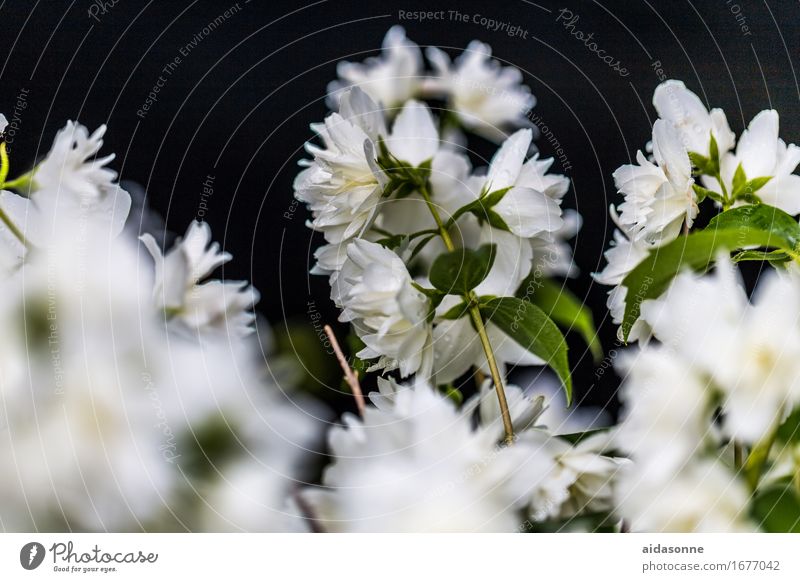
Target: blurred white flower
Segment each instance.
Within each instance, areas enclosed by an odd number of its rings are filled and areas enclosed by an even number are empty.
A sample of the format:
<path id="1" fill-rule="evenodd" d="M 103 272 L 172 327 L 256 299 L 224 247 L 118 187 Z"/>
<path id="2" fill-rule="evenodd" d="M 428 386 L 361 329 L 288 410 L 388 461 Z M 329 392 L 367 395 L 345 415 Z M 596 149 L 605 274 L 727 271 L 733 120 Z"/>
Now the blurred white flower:
<path id="1" fill-rule="evenodd" d="M 719 445 L 719 433 L 712 429 L 712 392 L 701 375 L 691 367 L 691 363 L 670 349 L 663 347 L 649 347 L 641 350 L 632 350 L 623 354 L 616 368 L 625 376 L 620 391 L 624 412 L 622 420 L 615 432 L 615 447 L 633 459 L 639 472 L 647 473 L 649 478 L 668 480 L 691 458 L 704 452 L 706 445 Z"/>
<path id="2" fill-rule="evenodd" d="M 4 409 L 0 466 L 5 477 L 0 484 L 0 522 L 4 529 L 13 531 L 78 529 L 117 531 L 143 528 L 162 511 L 173 490 L 177 472 L 166 453 L 166 441 L 152 398 L 154 393 L 149 370 L 161 357 L 147 311 L 142 315 L 144 291 L 138 283 L 136 253 L 121 242 L 107 242 L 102 232 L 88 229 L 84 247 L 65 241 L 32 254 L 12 276 L 3 279 L 0 320 L 4 329 L 0 389 Z"/>
<path id="3" fill-rule="evenodd" d="M 315 160 L 304 162 L 308 167 L 297 175 L 294 184 L 296 198 L 306 203 L 312 214 L 311 227 L 322 232 L 332 246 L 317 253 L 317 271 L 331 273 L 339 268 L 344 257 L 344 249 L 351 238 L 364 233 L 373 219 L 383 192 L 385 178 L 377 166 L 375 146 L 379 137 L 387 135 L 383 117 L 376 104 L 361 89 L 353 88 L 343 93 L 340 113 L 331 113 L 323 123 L 312 126 L 322 140 L 324 148 L 308 143 L 306 148 Z"/>
<path id="4" fill-rule="evenodd" d="M 340 62 L 337 66 L 338 80 L 331 82 L 328 86 L 328 103 L 331 109 L 337 109 L 345 91 L 352 86 L 356 86 L 365 92 L 376 102 L 386 108 L 397 107 L 416 96 L 422 83 L 423 67 L 422 55 L 418 46 L 407 38 L 402 26 L 393 26 L 387 33 L 383 41 L 383 51 L 381 57 L 369 57 L 364 63 Z"/>
<path id="5" fill-rule="evenodd" d="M 728 192 L 732 192 L 734 175 L 740 163 L 748 180 L 764 177 L 772 177 L 769 181 L 755 193 L 764 203 L 777 207 L 792 215 L 800 214 L 800 176 L 793 173 L 800 162 L 800 148 L 794 144 L 787 145 L 779 136 L 779 114 L 773 110 L 765 110 L 756 115 L 742 134 L 736 147 L 735 153 L 729 152 L 721 157 L 720 172 Z M 709 188 L 719 190 L 716 179 L 704 175 L 703 181 Z"/>
<path id="6" fill-rule="evenodd" d="M 293 500 L 300 487 L 308 483 L 315 470 L 314 455 L 321 451 L 323 420 L 327 420 L 328 414 L 322 407 L 297 394 L 278 394 L 277 387 L 268 385 L 269 390 L 259 390 L 248 407 L 238 406 L 222 409 L 226 424 L 230 425 L 235 436 L 237 450 L 232 451 L 222 460 L 210 482 L 204 489 L 200 525 L 202 531 L 284 532 L 309 530 L 302 509 Z"/>
<path id="7" fill-rule="evenodd" d="M 497 447 L 503 429 L 475 429 L 469 414 L 457 411 L 451 401 L 422 384 L 410 389 L 400 390 L 378 408 L 367 407 L 363 420 L 347 415 L 344 419 L 345 426 L 332 429 L 328 440 L 335 461 L 324 472 L 323 487 L 303 490 L 302 496 L 316 521 L 324 531 L 355 532 L 440 532 L 517 531 L 523 522 L 522 511 L 527 501 L 525 494 L 541 477 L 550 460 L 521 447 Z"/>
<path id="8" fill-rule="evenodd" d="M 668 242 L 677 238 L 683 225 L 691 226 L 698 212 L 697 200 L 694 192 L 690 161 L 678 131 L 670 122 L 660 119 L 655 122 L 653 129 L 654 164 L 647 160 L 641 151 L 637 152 L 637 165 L 624 165 L 614 172 L 615 185 L 626 198 L 619 206 L 620 223 L 635 241 L 644 240 L 651 243 Z"/>
<path id="9" fill-rule="evenodd" d="M 204 222 L 192 221 L 183 239 L 179 239 L 165 256 L 151 234 L 145 234 L 140 238 L 154 259 L 155 267 L 155 278 L 153 296 L 156 304 L 177 327 L 193 333 L 212 332 L 242 336 L 251 332 L 254 316 L 249 310 L 259 299 L 259 293 L 245 281 L 227 282 L 216 280 L 200 283 L 221 265 L 233 258 L 229 253 L 221 252 L 218 243 L 212 243 L 210 227 Z"/>
<path id="10" fill-rule="evenodd" d="M 537 102 L 528 87 L 522 84 L 522 75 L 517 67 L 503 66 L 491 57 L 491 46 L 477 41 L 472 41 L 461 55 L 453 63 L 446 53 L 435 47 L 427 48 L 426 54 L 434 69 L 433 78 L 426 80 L 426 92 L 444 97 L 464 127 L 494 141 L 501 141 L 506 135 L 506 130 L 532 125 L 526 116 Z"/>
<path id="11" fill-rule="evenodd" d="M 429 301 L 425 295 L 413 287 L 411 278 L 402 259 L 392 251 L 376 243 L 355 239 L 348 248 L 346 261 L 333 281 L 331 298 L 342 310 L 340 321 L 351 322 L 366 347 L 358 353 L 358 357 L 366 359 L 379 358 L 373 369 L 399 369 L 403 378 L 417 371 L 424 376 L 429 376 L 432 362 L 430 343 L 430 326 L 428 322 Z"/>
<path id="12" fill-rule="evenodd" d="M 708 375 L 721 392 L 725 431 L 733 437 L 747 443 L 755 442 L 767 432 L 772 423 L 800 401 L 800 316 L 796 315 L 800 306 L 800 278 L 794 270 L 781 275 L 769 273 L 762 280 L 750 304 L 734 266 L 721 254 L 714 275 L 702 277 L 689 273 L 679 274 L 666 293 L 656 302 L 646 302 L 642 308 L 642 315 L 652 327 L 654 334 L 661 342 L 682 354 L 692 367 Z"/>
<path id="13" fill-rule="evenodd" d="M 723 110 L 716 108 L 709 112 L 697 95 L 688 89 L 682 81 L 669 80 L 660 84 L 654 92 L 653 103 L 660 118 L 674 125 L 680 133 L 682 141 L 687 151 L 698 153 L 706 157 L 710 156 L 709 148 L 712 134 L 717 142 L 720 155 L 727 153 L 735 144 L 735 135 L 731 130 Z"/>
<path id="14" fill-rule="evenodd" d="M 551 519 L 563 519 L 587 513 L 606 512 L 612 510 L 614 505 L 613 489 L 618 468 L 626 463 L 625 459 L 611 457 L 603 454 L 609 447 L 609 435 L 602 433 L 592 435 L 574 445 L 563 439 L 553 437 L 542 431 L 529 431 L 520 436 L 518 445 L 533 451 L 533 454 L 546 454 L 552 457 L 553 463 L 545 478 L 541 479 L 531 493 L 530 516 L 535 521 L 543 521 Z"/>
<path id="15" fill-rule="evenodd" d="M 756 531 L 747 514 L 749 494 L 743 483 L 729 470 L 718 462 L 710 461 L 698 461 L 690 463 L 680 471 L 664 479 L 640 472 L 634 462 L 621 469 L 616 494 L 620 514 L 635 532 L 658 533 L 664 532 L 687 533 L 730 533 Z"/>

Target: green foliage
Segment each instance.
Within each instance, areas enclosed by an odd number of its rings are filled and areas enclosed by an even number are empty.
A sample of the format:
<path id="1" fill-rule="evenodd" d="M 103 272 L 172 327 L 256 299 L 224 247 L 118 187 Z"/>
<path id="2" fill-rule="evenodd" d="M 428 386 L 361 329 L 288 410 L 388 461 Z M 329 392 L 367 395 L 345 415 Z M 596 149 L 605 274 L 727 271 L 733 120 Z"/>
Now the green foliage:
<path id="1" fill-rule="evenodd" d="M 795 444 L 800 445 L 800 406 L 793 410 L 784 422 L 779 426 L 776 436 L 776 441 L 780 443 L 789 444 Z"/>
<path id="2" fill-rule="evenodd" d="M 452 227 L 460 217 L 467 213 L 471 213 L 478 218 L 479 222 L 487 222 L 495 228 L 506 231 L 510 230 L 504 219 L 492 208 L 499 203 L 511 187 L 509 187 L 491 192 L 482 194 L 479 198 L 459 208 L 451 217 L 446 226 L 448 229 Z"/>
<path id="3" fill-rule="evenodd" d="M 772 485 L 757 493 L 752 505 L 752 516 L 760 525 L 763 530 L 772 533 L 800 533 L 800 498 L 792 484 L 787 482 Z"/>
<path id="4" fill-rule="evenodd" d="M 431 267 L 429 277 L 431 284 L 438 290 L 446 294 L 466 295 L 481 283 L 491 270 L 495 258 L 496 244 L 486 244 L 475 250 L 464 248 L 445 253 L 436 258 Z"/>
<path id="5" fill-rule="evenodd" d="M 761 204 L 759 205 L 742 206 L 719 214 L 710 221 L 706 231 L 715 230 L 734 230 L 742 232 L 758 231 L 771 235 L 771 243 L 762 245 L 793 251 L 800 247 L 800 226 L 794 218 L 782 210 L 768 205 Z M 746 246 L 746 242 L 736 247 Z"/>
<path id="6" fill-rule="evenodd" d="M 587 344 L 595 361 L 599 361 L 603 354 L 593 319 L 591 311 L 586 305 L 567 288 L 549 279 L 537 280 L 532 273 L 522 283 L 517 293 L 518 297 L 528 300 L 540 308 L 559 325 L 563 328 L 577 331 Z"/>
<path id="7" fill-rule="evenodd" d="M 554 322 L 538 307 L 530 302 L 514 297 L 500 297 L 490 299 L 482 298 L 480 302 L 480 312 L 483 317 L 498 327 L 521 346 L 542 359 L 554 370 L 561 380 L 565 390 L 568 404 L 572 400 L 572 382 L 567 353 L 567 346 L 564 337 Z"/>
<path id="8" fill-rule="evenodd" d="M 721 250 L 735 251 L 749 247 L 775 248 L 794 258 L 800 245 L 800 225 L 790 216 L 777 208 L 763 205 L 745 206 L 726 211 L 716 216 L 705 230 L 689 234 L 656 249 L 628 274 L 622 283 L 627 289 L 625 314 L 622 326 L 623 336 L 626 340 L 633 325 L 638 318 L 642 301 L 659 297 L 679 272 L 686 268 L 698 271 L 706 270 Z"/>

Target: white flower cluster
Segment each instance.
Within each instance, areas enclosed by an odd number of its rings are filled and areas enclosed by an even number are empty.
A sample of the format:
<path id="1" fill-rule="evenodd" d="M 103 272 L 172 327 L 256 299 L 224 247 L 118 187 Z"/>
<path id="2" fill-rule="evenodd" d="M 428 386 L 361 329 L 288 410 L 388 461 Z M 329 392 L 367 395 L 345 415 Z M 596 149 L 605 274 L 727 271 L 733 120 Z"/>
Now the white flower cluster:
<path id="1" fill-rule="evenodd" d="M 640 347 L 624 354 L 617 368 L 626 375 L 621 392 L 626 415 L 614 435 L 615 447 L 634 461 L 622 471 L 616 491 L 618 513 L 633 531 L 718 532 L 757 530 L 782 531 L 774 516 L 787 510 L 777 502 L 761 502 L 763 494 L 791 500 L 795 494 L 785 488 L 800 471 L 794 416 L 800 408 L 800 272 L 797 268 L 796 240 L 800 232 L 795 216 L 800 212 L 800 192 L 794 172 L 800 160 L 800 148 L 778 138 L 778 114 L 772 110 L 759 112 L 737 141 L 720 109 L 709 110 L 679 81 L 668 81 L 657 87 L 653 101 L 659 116 L 653 128 L 652 161 L 637 153 L 637 164 L 620 167 L 613 176 L 624 201 L 610 213 L 617 226 L 612 247 L 605 253 L 609 264 L 595 279 L 613 287 L 608 305 L 619 328 L 621 339 L 640 340 Z M 753 298 L 749 299 L 735 263 L 747 260 L 770 261 L 777 269 L 762 277 Z M 702 232 L 691 228 L 706 197 L 721 211 Z M 702 274 L 713 262 L 716 266 L 713 275 Z M 625 284 L 635 285 L 633 294 Z"/>
<path id="2" fill-rule="evenodd" d="M 438 76 L 425 77 L 420 49 L 406 38 L 402 28 L 394 27 L 386 36 L 383 55 L 361 64 L 343 63 L 338 68 L 340 79 L 331 85 L 331 102 L 339 109 L 314 127 L 323 144 L 306 146 L 312 156 L 295 180 L 295 195 L 312 211 L 311 227 L 324 235 L 327 244 L 317 249 L 314 273 L 330 274 L 333 300 L 343 311 L 341 320 L 350 322 L 366 346 L 358 356 L 377 360 L 372 369 L 399 369 L 403 377 L 418 372 L 440 384 L 454 380 L 475 366 L 488 370 L 480 341 L 468 317 L 445 319 L 440 317 L 459 302 L 455 295 L 444 298 L 431 320 L 431 302 L 415 285 L 427 285 L 425 276 L 413 278 L 410 272 L 427 272 L 435 258 L 446 249 L 437 237 L 423 236 L 441 220 L 458 246 L 474 249 L 486 244 L 497 245 L 493 267 L 475 291 L 478 295 L 510 296 L 534 269 L 543 276 L 575 274 L 571 250 L 566 241 L 577 233 L 581 218 L 573 211 L 562 212 L 561 202 L 570 185 L 567 177 L 547 173 L 553 161 L 528 156 L 533 135 L 531 129 L 520 129 L 503 142 L 486 171 L 475 171 L 463 149 L 451 142 L 447 115 L 437 119 L 429 106 L 413 97 L 445 96 L 463 129 L 473 131 L 526 125 L 518 114 L 534 103 L 517 70 L 492 62 L 488 46 L 473 42 L 453 66 L 438 48 L 428 51 Z M 543 364 L 540 360 L 490 323 L 487 329 L 501 364 Z M 492 192 L 502 194 L 488 204 L 486 196 Z"/>
<path id="3" fill-rule="evenodd" d="M 531 124 L 526 117 L 536 102 L 528 87 L 522 84 L 522 74 L 515 67 L 505 67 L 492 58 L 491 49 L 487 44 L 477 41 L 470 43 L 462 55 L 453 62 L 445 52 L 435 47 L 428 48 L 426 54 L 433 70 L 426 73 L 423 56 L 419 46 L 407 38 L 402 26 L 393 26 L 383 40 L 383 55 L 370 58 L 363 63 L 340 62 L 337 68 L 339 78 L 328 85 L 328 102 L 332 109 L 338 109 L 343 93 L 350 87 L 357 86 L 384 108 L 392 110 L 415 98 L 437 98 L 446 100 L 448 109 L 464 128 L 495 141 L 500 141 L 506 136 L 505 129 Z"/>
<path id="4" fill-rule="evenodd" d="M 553 435 L 538 422 L 545 408 L 543 397 L 527 397 L 517 386 L 506 386 L 517 436 L 514 446 L 497 446 L 503 435 L 499 409 L 491 382 L 485 382 L 480 393 L 458 409 L 453 402 L 424 384 L 403 387 L 381 378 L 379 393 L 370 394 L 374 407 L 367 408 L 362 419 L 346 414 L 343 427 L 333 429 L 328 438 L 334 460 L 325 473 L 322 487 L 305 489 L 300 496 L 310 509 L 316 526 L 324 531 L 349 532 L 510 532 L 531 530 L 534 522 L 568 519 L 585 513 L 604 512 L 612 508 L 612 480 L 623 460 L 601 454 L 608 448 L 607 437 L 601 433 L 574 446 L 567 440 Z"/>
<path id="5" fill-rule="evenodd" d="M 610 212 L 617 227 L 612 246 L 606 253 L 607 265 L 603 271 L 594 275 L 599 283 L 615 287 L 609 294 L 608 306 L 616 324 L 621 324 L 627 291 L 620 283 L 653 250 L 676 239 L 682 231 L 689 232 L 698 214 L 701 197 L 709 195 L 718 207 L 728 208 L 756 202 L 771 205 L 793 215 L 800 214 L 800 176 L 793 174 L 800 160 L 800 148 L 779 138 L 779 116 L 775 110 L 764 110 L 755 117 L 737 141 L 721 108 L 708 110 L 697 96 L 680 81 L 670 80 L 658 86 L 652 99 L 659 118 L 652 127 L 652 159 L 648 160 L 641 151 L 637 152 L 636 164 L 622 166 L 614 174 L 614 182 L 625 200 Z M 628 339 L 642 339 L 648 334 L 645 322 L 637 322 Z"/>
<path id="6" fill-rule="evenodd" d="M 440 49 L 427 50 L 434 74 L 425 74 L 420 49 L 396 26 L 385 37 L 383 55 L 360 64 L 341 63 L 338 80 L 331 84 L 329 103 L 339 109 L 314 128 L 323 144 L 306 146 L 312 156 L 295 181 L 295 195 L 312 211 L 311 227 L 323 234 L 326 244 L 317 250 L 315 272 L 330 276 L 331 298 L 364 347 L 355 355 L 371 364 L 367 371 L 397 372 L 401 378 L 415 376 L 411 386 L 399 386 L 383 376 L 360 418 L 348 414 L 328 437 L 333 460 L 325 472 L 322 486 L 305 489 L 299 498 L 309 510 L 310 528 L 326 531 L 522 531 L 589 515 L 606 515 L 611 508 L 613 477 L 622 460 L 606 455 L 609 440 L 601 433 L 575 444 L 536 424 L 544 409 L 543 398 L 531 398 L 515 385 L 502 386 L 508 365 L 553 365 L 515 334 L 533 304 L 515 297 L 527 278 L 545 279 L 576 274 L 568 241 L 580 228 L 580 216 L 560 207 L 571 182 L 563 175 L 548 173 L 553 160 L 531 155 L 533 133 L 523 114 L 535 103 L 518 70 L 492 61 L 490 47 L 475 41 L 454 62 Z M 462 132 L 503 139 L 487 168 L 473 169 Z M 450 384 L 477 369 L 493 378 L 483 382 L 480 393 L 459 407 L 460 392 Z M 511 301 L 515 313 L 507 321 L 495 321 L 480 306 L 497 298 Z M 447 107 L 437 117 L 425 98 L 444 100 Z M 529 299 L 542 282 L 537 279 L 525 293 Z M 555 326 L 543 333 L 561 337 Z M 519 128 L 508 137 L 502 130 Z"/>
<path id="7" fill-rule="evenodd" d="M 3 259 L 0 310 L 0 399 L 3 411 L 0 427 L 0 529 L 10 531 L 205 529 L 291 529 L 285 508 L 295 479 L 303 477 L 298 461 L 320 435 L 320 426 L 301 411 L 300 402 L 289 405 L 273 383 L 265 381 L 257 345 L 244 336 L 252 331 L 253 315 L 248 311 L 259 296 L 248 284 L 205 279 L 231 256 L 212 243 L 209 225 L 196 222 L 165 256 L 151 235 L 142 237 L 155 260 L 155 270 L 125 226 L 132 199 L 116 182 L 117 174 L 106 166 L 114 156 L 98 157 L 105 126 L 91 134 L 80 124 L 69 122 L 58 134 L 50 152 L 31 172 L 7 181 L 8 160 L 5 143 L 0 143 L 4 172 L 0 197 L 0 255 Z M 202 436 L 210 431 L 235 443 L 226 459 L 209 458 L 214 470 L 203 469 Z M 255 470 L 260 484 L 245 502 L 229 503 L 232 493 L 250 487 Z"/>
<path id="8" fill-rule="evenodd" d="M 688 272 L 678 276 L 662 299 L 645 303 L 643 313 L 660 345 L 650 345 L 639 352 L 627 354 L 622 367 L 628 375 L 622 394 L 629 411 L 617 434 L 617 447 L 631 454 L 634 461 L 620 486 L 621 515 L 631 520 L 633 528 L 648 531 L 729 531 L 752 528 L 747 513 L 748 492 L 743 474 L 738 475 L 720 452 L 726 442 L 751 449 L 772 432 L 800 402 L 800 275 L 795 271 L 782 275 L 770 273 L 762 281 L 751 304 L 728 256 L 719 257 L 715 274 L 703 277 Z M 789 465 L 781 476 L 796 470 Z"/>

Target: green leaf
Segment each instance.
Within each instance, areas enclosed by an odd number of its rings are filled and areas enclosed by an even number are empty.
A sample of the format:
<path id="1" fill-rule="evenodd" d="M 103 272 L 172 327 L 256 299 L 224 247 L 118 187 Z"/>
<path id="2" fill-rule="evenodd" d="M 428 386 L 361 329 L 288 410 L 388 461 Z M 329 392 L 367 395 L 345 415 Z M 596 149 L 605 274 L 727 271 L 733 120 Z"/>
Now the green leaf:
<path id="1" fill-rule="evenodd" d="M 711 132 L 710 136 L 709 151 L 709 159 L 711 163 L 715 168 L 719 169 L 719 151 L 718 144 L 714 135 Z"/>
<path id="2" fill-rule="evenodd" d="M 755 193 L 769 182 L 772 178 L 770 175 L 765 177 L 760 177 L 750 180 L 745 184 L 744 191 L 746 193 Z"/>
<path id="3" fill-rule="evenodd" d="M 750 180 L 740 185 L 738 189 L 734 191 L 733 197 L 738 200 L 742 200 L 751 204 L 760 204 L 763 202 L 755 193 L 770 181 L 771 177 L 761 177 Z"/>
<path id="4" fill-rule="evenodd" d="M 469 304 L 465 302 L 460 302 L 460 303 L 451 308 L 439 317 L 446 320 L 454 320 L 459 319 L 467 314 L 469 308 Z"/>
<path id="5" fill-rule="evenodd" d="M 508 232 L 510 232 L 510 228 L 501 216 L 493 210 L 487 208 L 485 217 L 491 226 L 498 229 Z"/>
<path id="6" fill-rule="evenodd" d="M 572 383 L 567 352 L 567 345 L 563 335 L 553 321 L 537 306 L 527 301 L 514 297 L 498 297 L 480 303 L 480 310 L 483 317 L 494 324 L 521 346 L 545 361 L 554 370 L 561 380 L 565 390 L 568 405 L 572 398 Z"/>
<path id="7" fill-rule="evenodd" d="M 442 385 L 438 387 L 443 394 L 454 402 L 456 406 L 460 406 L 463 403 L 464 397 L 461 391 L 454 387 L 452 383 L 450 384 Z"/>
<path id="8" fill-rule="evenodd" d="M 392 250 L 398 248 L 404 244 L 408 239 L 407 235 L 397 234 L 380 239 L 376 241 L 380 245 Z"/>
<path id="9" fill-rule="evenodd" d="M 724 197 L 720 194 L 716 192 L 703 187 L 697 184 L 693 184 L 693 189 L 698 198 L 698 203 L 707 197 L 712 199 L 720 204 L 724 204 Z"/>
<path id="10" fill-rule="evenodd" d="M 745 250 L 739 252 L 732 257 L 732 261 L 737 263 L 747 261 L 768 261 L 772 264 L 785 262 L 792 259 L 788 256 L 785 251 L 779 250 L 771 251 L 749 250 Z"/>
<path id="11" fill-rule="evenodd" d="M 760 524 L 762 529 L 771 533 L 800 533 L 800 499 L 792 484 L 780 484 L 767 487 L 756 495 L 752 505 L 753 518 Z"/>
<path id="12" fill-rule="evenodd" d="M 767 205 L 762 204 L 754 206 L 744 206 L 732 209 L 719 214 L 710 221 L 706 231 L 728 229 L 743 232 L 755 230 L 770 234 L 773 238 L 773 244 L 763 244 L 759 246 L 775 246 L 779 248 L 793 251 L 800 247 L 800 226 L 794 218 L 780 209 Z M 740 248 L 749 245 L 743 242 L 734 248 Z"/>
<path id="13" fill-rule="evenodd" d="M 746 175 L 741 162 L 740 162 L 735 171 L 732 182 L 732 195 L 734 198 L 742 192 L 745 185 L 747 181 Z"/>
<path id="14" fill-rule="evenodd" d="M 793 411 L 781 425 L 778 430 L 776 436 L 777 441 L 783 443 L 795 443 L 800 444 L 800 407 L 796 407 Z"/>
<path id="15" fill-rule="evenodd" d="M 696 175 L 708 174 L 712 174 L 710 160 L 706 157 L 698 153 L 694 152 L 688 152 L 689 157 L 692 164 L 696 169 L 694 173 Z"/>
<path id="16" fill-rule="evenodd" d="M 415 191 L 417 188 L 416 184 L 410 181 L 406 181 L 399 186 L 394 193 L 395 199 L 400 199 L 405 198 Z"/>
<path id="17" fill-rule="evenodd" d="M 582 302 L 567 288 L 549 279 L 534 281 L 533 274 L 524 280 L 517 295 L 523 299 L 527 299 L 539 307 L 558 324 L 563 328 L 577 331 L 583 338 L 590 350 L 595 361 L 602 359 L 603 353 L 594 323 L 591 310 Z"/>
<path id="18" fill-rule="evenodd" d="M 742 226 L 738 228 L 711 228 L 680 237 L 674 241 L 655 249 L 635 268 L 626 276 L 622 283 L 627 289 L 625 312 L 622 328 L 623 337 L 626 341 L 633 325 L 639 317 L 641 303 L 645 300 L 659 297 L 666 289 L 672 280 L 681 270 L 688 268 L 698 271 L 705 270 L 713 261 L 722 249 L 732 251 L 750 246 L 763 247 L 794 248 L 794 237 L 787 238 L 781 231 L 775 233 L 755 227 Z M 734 209 L 739 210 L 764 208 L 764 206 L 752 206 Z"/>
<path id="19" fill-rule="evenodd" d="M 483 208 L 488 210 L 500 202 L 507 192 L 512 189 L 512 187 L 509 187 L 497 190 L 496 190 L 487 194 L 483 196 L 479 199 L 480 204 Z"/>
<path id="20" fill-rule="evenodd" d="M 465 295 L 481 283 L 489 273 L 494 262 L 496 246 L 494 243 L 481 246 L 478 250 L 462 248 L 441 255 L 434 261 L 429 274 L 430 283 L 438 290 L 448 294 Z"/>
<path id="21" fill-rule="evenodd" d="M 800 226 L 791 216 L 779 209 L 762 204 L 754 206 L 745 206 L 729 210 L 714 217 L 705 230 L 689 234 L 656 249 L 625 278 L 622 284 L 628 289 L 626 299 L 625 314 L 622 326 L 623 337 L 627 339 L 633 324 L 639 318 L 641 301 L 658 297 L 664 292 L 674 276 L 682 269 L 689 268 L 700 271 L 708 267 L 721 249 L 734 251 L 748 247 L 777 248 L 794 257 L 800 244 Z"/>

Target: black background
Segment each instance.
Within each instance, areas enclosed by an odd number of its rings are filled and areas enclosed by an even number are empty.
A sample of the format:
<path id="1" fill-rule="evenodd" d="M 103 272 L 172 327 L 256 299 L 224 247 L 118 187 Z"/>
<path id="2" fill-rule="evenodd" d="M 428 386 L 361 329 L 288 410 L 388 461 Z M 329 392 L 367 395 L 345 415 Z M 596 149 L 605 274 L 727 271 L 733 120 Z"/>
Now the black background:
<path id="1" fill-rule="evenodd" d="M 232 0 L 184 2 L 105 2 L 0 2 L 0 108 L 10 120 L 21 91 L 27 95 L 10 151 L 18 174 L 48 150 L 53 135 L 66 119 L 77 119 L 91 128 L 108 123 L 105 152 L 116 152 L 115 170 L 146 187 L 149 204 L 165 217 L 169 229 L 180 232 L 198 215 L 203 182 L 213 174 L 215 188 L 204 217 L 235 260 L 225 267 L 225 277 L 251 279 L 263 295 L 259 310 L 279 329 L 286 318 L 311 326 L 305 311 L 310 300 L 329 322 L 338 315 L 329 300 L 326 278 L 307 276 L 311 252 L 320 242 L 304 226 L 306 211 L 293 205 L 292 184 L 304 142 L 311 134 L 307 124 L 325 117 L 325 84 L 334 78 L 337 60 L 360 60 L 376 52 L 387 29 L 400 22 L 418 45 L 437 45 L 455 54 L 475 37 L 490 44 L 498 58 L 521 69 L 538 102 L 535 111 L 563 146 L 571 166 L 572 187 L 565 204 L 582 212 L 585 224 L 577 240 L 576 259 L 583 273 L 568 285 L 593 309 L 606 351 L 615 347 L 614 328 L 605 313 L 606 288 L 593 284 L 588 274 L 602 267 L 602 253 L 612 233 L 606 208 L 617 200 L 610 174 L 647 142 L 654 112 L 649 100 L 659 80 L 652 63 L 659 60 L 666 76 L 683 80 L 710 105 L 724 108 L 737 135 L 756 112 L 772 106 L 781 112 L 782 138 L 800 142 L 799 93 L 795 57 L 800 46 L 798 2 L 655 1 L 483 2 L 450 1 L 300 2 L 240 0 L 238 11 L 193 47 L 169 77 L 144 120 L 136 115 L 163 69 L 211 21 L 235 4 Z M 570 338 L 577 393 L 588 402 L 603 403 L 612 397 L 618 381 L 606 368 L 613 357 L 598 368 L 585 355 L 581 341 Z M 398 10 L 456 10 L 471 16 L 478 14 L 527 29 L 527 39 L 512 38 L 474 23 L 400 21 Z M 599 47 L 619 59 L 630 74 L 623 79 L 555 21 L 562 7 L 580 16 L 576 28 L 593 35 Z M 492 153 L 486 142 L 475 150 L 476 161 Z M 544 155 L 551 153 L 550 143 L 538 141 Z"/>

